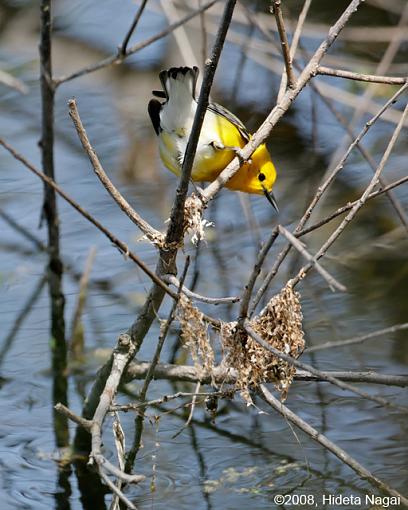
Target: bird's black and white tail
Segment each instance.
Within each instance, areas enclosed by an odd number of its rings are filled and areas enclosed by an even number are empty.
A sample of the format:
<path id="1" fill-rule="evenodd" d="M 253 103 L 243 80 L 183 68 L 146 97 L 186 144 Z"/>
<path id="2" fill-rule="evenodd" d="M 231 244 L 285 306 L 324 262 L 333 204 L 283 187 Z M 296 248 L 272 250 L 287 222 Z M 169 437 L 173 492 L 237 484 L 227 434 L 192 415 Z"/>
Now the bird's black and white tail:
<path id="1" fill-rule="evenodd" d="M 179 67 L 161 71 L 159 76 L 163 87 L 163 91 L 153 91 L 154 96 L 166 99 L 163 104 L 154 99 L 150 101 L 148 110 L 156 133 L 159 135 L 162 130 L 169 132 L 176 132 L 189 129 L 194 118 L 196 106 L 195 95 L 196 84 L 199 71 L 197 67 Z"/>
<path id="2" fill-rule="evenodd" d="M 175 67 L 161 71 L 159 75 L 167 101 L 172 100 L 178 101 L 181 97 L 183 99 L 187 97 L 195 99 L 195 91 L 197 79 L 199 72 L 198 68 L 195 65 L 193 68 L 187 67 Z"/>

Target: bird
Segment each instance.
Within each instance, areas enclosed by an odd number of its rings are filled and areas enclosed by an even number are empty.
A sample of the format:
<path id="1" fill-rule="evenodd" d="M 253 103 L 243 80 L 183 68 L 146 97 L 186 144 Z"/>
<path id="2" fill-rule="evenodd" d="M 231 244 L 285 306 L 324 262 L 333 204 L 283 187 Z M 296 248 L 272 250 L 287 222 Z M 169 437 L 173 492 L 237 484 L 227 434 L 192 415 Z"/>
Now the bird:
<path id="1" fill-rule="evenodd" d="M 151 99 L 148 105 L 148 112 L 155 132 L 159 139 L 159 152 L 162 162 L 170 171 L 179 176 L 182 168 L 184 156 L 197 107 L 196 86 L 199 70 L 197 66 L 172 67 L 159 73 L 162 90 L 152 90 L 155 99 Z M 191 175 L 192 181 L 213 182 L 236 155 L 242 159 L 241 150 L 251 139 L 251 135 L 241 121 L 232 113 L 224 107 L 216 103 L 209 103 L 204 118 Z M 279 212 L 276 200 L 272 192 L 276 177 L 276 170 L 265 144 L 260 144 L 248 161 L 244 161 L 237 172 L 225 185 L 228 189 L 253 194 L 263 194 L 274 208 Z M 156 98 L 164 99 L 163 103 Z"/>

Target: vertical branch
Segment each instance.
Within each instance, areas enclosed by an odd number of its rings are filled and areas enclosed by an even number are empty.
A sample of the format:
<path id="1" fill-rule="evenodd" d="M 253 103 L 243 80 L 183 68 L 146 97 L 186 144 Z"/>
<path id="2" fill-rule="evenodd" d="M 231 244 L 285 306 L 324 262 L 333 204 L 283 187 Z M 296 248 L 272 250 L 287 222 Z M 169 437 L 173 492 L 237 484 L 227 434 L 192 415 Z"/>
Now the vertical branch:
<path id="1" fill-rule="evenodd" d="M 215 73 L 235 6 L 237 0 L 228 0 L 224 9 L 223 15 L 211 56 L 206 62 L 203 81 L 199 96 L 197 108 L 192 128 L 184 157 L 180 180 L 172 210 L 166 240 L 169 244 L 180 239 L 183 233 L 184 217 L 184 207 L 192 170 L 195 155 L 204 118 L 209 102 L 209 97 Z"/>
<path id="2" fill-rule="evenodd" d="M 54 377 L 53 392 L 54 403 L 61 402 L 67 405 L 67 382 L 65 374 L 67 363 L 67 352 L 65 338 L 64 310 L 65 300 L 62 290 L 62 284 L 63 266 L 60 258 L 59 235 L 59 222 L 55 191 L 45 183 L 44 192 L 43 215 L 47 223 L 49 260 L 47 269 L 51 310 L 51 337 L 52 365 Z M 42 104 L 42 133 L 40 145 L 42 156 L 42 165 L 44 174 L 54 180 L 54 101 L 55 89 L 52 79 L 51 36 L 51 0 L 41 0 L 41 8 L 40 75 Z M 55 412 L 55 433 L 58 446 L 66 446 L 68 442 L 68 431 L 67 418 Z"/>
<path id="3" fill-rule="evenodd" d="M 186 151 L 179 185 L 173 205 L 165 240 L 169 249 L 160 249 L 160 258 L 157 265 L 156 272 L 161 277 L 167 274 L 176 272 L 176 261 L 178 246 L 184 235 L 184 207 L 198 140 L 207 105 L 213 78 L 223 46 L 234 8 L 237 0 L 229 0 L 226 5 L 211 57 L 207 64 L 193 126 Z M 133 356 L 137 354 L 144 339 L 157 315 L 165 294 L 164 289 L 156 283 L 151 288 L 144 304 L 137 318 L 127 331 L 135 348 Z M 93 386 L 85 402 L 82 415 L 86 419 L 92 418 L 99 403 L 99 399 L 112 368 L 113 356 L 106 362 L 97 375 Z M 76 451 L 89 451 L 90 447 L 89 434 L 82 428 L 78 426 L 74 444 Z"/>
<path id="4" fill-rule="evenodd" d="M 118 54 L 121 58 L 122 57 L 126 56 L 128 44 L 130 40 L 131 37 L 136 29 L 137 26 L 145 8 L 148 0 L 142 0 L 142 2 L 128 31 L 123 41 L 121 46 L 119 48 Z"/>
<path id="5" fill-rule="evenodd" d="M 281 8 L 281 0 L 273 0 L 272 5 L 273 13 L 276 19 L 277 26 L 281 43 L 282 52 L 285 64 L 288 86 L 289 88 L 294 89 L 296 81 L 293 69 L 292 62 L 292 57 L 290 53 L 290 49 L 288 41 Z"/>

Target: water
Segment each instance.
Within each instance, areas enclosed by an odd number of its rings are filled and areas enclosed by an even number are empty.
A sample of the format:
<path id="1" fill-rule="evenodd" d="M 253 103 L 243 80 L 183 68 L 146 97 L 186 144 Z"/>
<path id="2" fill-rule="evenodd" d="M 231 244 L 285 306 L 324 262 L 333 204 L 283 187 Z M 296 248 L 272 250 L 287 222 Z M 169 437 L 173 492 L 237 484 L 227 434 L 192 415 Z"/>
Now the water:
<path id="1" fill-rule="evenodd" d="M 271 508 L 276 493 L 355 494 L 378 493 L 330 454 L 298 432 L 296 438 L 286 422 L 271 410 L 261 415 L 238 398 L 222 402 L 214 424 L 200 405 L 189 428 L 175 439 L 171 438 L 186 421 L 188 412 L 182 408 L 165 415 L 162 409 L 149 409 L 143 446 L 134 470 L 147 476 L 147 481 L 127 493 L 140 508 L 190 508 L 192 501 L 198 509 Z M 47 261 L 45 254 L 0 218 L 0 314 L 2 326 L 0 349 L 0 415 L 1 509 L 104 508 L 103 489 L 76 466 L 63 468 L 57 462 L 61 454 L 56 447 L 52 406 L 48 294 L 45 286 L 24 315 L 27 304 L 40 286 Z M 56 177 L 63 188 L 130 246 L 153 269 L 157 254 L 108 196 L 94 176 L 67 114 L 67 99 L 76 96 L 82 120 L 108 174 L 131 204 L 153 225 L 161 230 L 170 210 L 177 180 L 158 165 L 155 138 L 145 109 L 152 89 L 158 86 L 157 69 L 180 62 L 167 50 L 168 39 L 133 57 L 127 67 L 102 72 L 62 85 L 56 97 Z M 331 250 L 324 264 L 348 289 L 347 293 L 331 293 L 318 274 L 313 273 L 299 286 L 308 345 L 355 336 L 407 321 L 407 239 L 385 197 L 373 200 Z M 69 374 L 69 407 L 78 412 L 104 354 L 134 319 L 150 284 L 141 272 L 66 203 L 59 201 L 62 253 L 69 268 L 64 276 L 68 333 L 78 295 L 78 279 L 92 245 L 97 251 L 83 320 L 87 355 L 84 363 L 73 365 Z M 403 492 L 408 486 L 406 417 L 397 411 L 385 409 L 326 384 L 296 382 L 289 393 L 288 406 L 393 487 Z M 316 104 L 318 124 L 312 126 L 310 94 L 307 90 L 276 128 L 269 144 L 280 176 L 275 190 L 281 209 L 280 223 L 293 228 L 341 138 L 342 131 L 321 103 Z M 37 50 L 37 6 L 28 2 L 1 3 L 0 53 L 4 68 L 30 85 L 26 97 L 0 85 L 0 134 L 39 167 L 40 109 Z M 277 220 L 262 197 L 246 197 L 256 226 L 249 228 L 237 193 L 223 191 L 207 213 L 216 222 L 200 252 L 198 292 L 209 296 L 238 295 L 251 270 L 259 239 L 265 239 Z M 134 10 L 133 3 L 65 2 L 56 3 L 55 74 L 65 73 L 101 57 L 121 40 Z M 213 97 L 236 112 L 253 129 L 274 103 L 278 82 L 276 76 L 251 60 L 245 60 L 240 82 L 235 78 L 242 65 L 239 47 L 228 43 L 217 76 Z M 408 356 L 404 331 L 357 345 L 301 357 L 321 369 L 369 370 L 393 374 L 405 373 Z M 0 150 L 0 208 L 44 243 L 45 229 L 38 229 L 43 185 L 8 154 Z M 353 155 L 319 211 L 322 215 L 356 197 L 372 174 L 358 155 Z M 388 122 L 379 122 L 365 141 L 374 158 L 379 161 L 394 126 Z M 385 170 L 389 182 L 406 174 L 404 131 Z M 160 30 L 165 25 L 160 13 L 148 11 L 140 23 L 140 40 Z M 293 253 L 274 280 L 269 295 L 279 290 L 300 264 L 299 258 Z M 148 398 L 192 389 L 189 384 L 153 383 Z M 361 387 L 405 405 L 406 393 L 397 387 Z M 314 253 L 332 230 L 332 224 L 306 237 L 308 248 Z M 340 43 L 333 53 L 340 57 L 367 58 L 366 50 Z M 156 323 L 143 346 L 139 359 L 150 359 L 159 331 Z M 236 318 L 236 308 L 203 306 L 204 310 L 227 320 Z M 128 446 L 133 439 L 133 414 L 120 415 Z M 106 455 L 115 460 L 110 417 L 105 424 Z M 394 22 L 377 9 L 366 7 L 368 18 L 384 24 Z M 170 336 L 161 359 L 169 361 L 177 341 L 176 332 Z M 264 267 L 269 268 L 283 244 L 278 241 Z M 402 203 L 408 204 L 406 186 L 395 191 Z M 142 384 L 134 382 L 126 389 L 135 394 Z M 164 318 L 170 305 L 167 300 L 159 315 Z M 236 25 L 232 28 L 246 36 L 247 28 Z M 119 394 L 118 402 L 128 402 L 129 395 Z M 307 39 L 304 44 L 313 49 L 317 41 Z M 350 118 L 350 110 L 340 105 L 341 112 Z M 194 246 L 188 245 L 185 252 L 195 255 Z M 326 12 L 327 22 L 338 14 Z M 174 400 L 168 407 L 176 409 L 180 403 Z M 405 49 L 397 58 L 404 63 Z"/>

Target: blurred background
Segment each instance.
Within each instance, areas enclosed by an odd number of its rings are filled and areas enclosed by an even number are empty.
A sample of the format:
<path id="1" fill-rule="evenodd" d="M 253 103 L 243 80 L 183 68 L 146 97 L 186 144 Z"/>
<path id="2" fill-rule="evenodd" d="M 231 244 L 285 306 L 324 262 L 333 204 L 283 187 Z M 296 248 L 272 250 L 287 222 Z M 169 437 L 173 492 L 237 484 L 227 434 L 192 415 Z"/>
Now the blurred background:
<path id="1" fill-rule="evenodd" d="M 101 487 L 80 470 L 63 464 L 55 442 L 56 428 L 52 407 L 48 292 L 44 280 L 46 230 L 39 227 L 43 185 L 5 151 L 0 149 L 0 479 L 1 509 L 109 508 Z M 84 125 L 108 175 L 135 209 L 160 231 L 168 217 L 178 180 L 159 163 L 156 138 L 146 110 L 152 89 L 159 88 L 158 71 L 171 65 L 202 64 L 211 48 L 222 9 L 222 1 L 180 29 L 128 58 L 125 62 L 62 84 L 57 90 L 55 120 L 55 166 L 57 182 L 154 269 L 157 254 L 113 202 L 94 175 L 67 113 L 67 101 L 75 96 Z M 300 444 L 286 422 L 276 414 L 260 415 L 238 398 L 222 405 L 214 424 L 202 408 L 197 408 L 191 426 L 175 439 L 171 439 L 187 419 L 184 408 L 147 422 L 143 447 L 134 469 L 148 477 L 148 482 L 128 492 L 139 508 L 215 508 L 271 508 L 274 493 L 348 494 L 363 495 L 374 490 L 328 453 L 299 433 Z M 336 110 L 355 134 L 397 89 L 389 85 L 371 85 L 322 76 L 313 80 L 321 97 L 308 86 L 273 131 L 268 144 L 279 175 L 274 191 L 280 207 L 279 218 L 264 199 L 223 190 L 207 209 L 206 218 L 214 222 L 199 250 L 189 243 L 184 250 L 193 257 L 189 283 L 194 279 L 196 292 L 211 296 L 238 295 L 250 275 L 260 244 L 278 222 L 292 230 L 325 173 L 347 147 L 347 133 L 328 106 Z M 369 202 L 324 259 L 324 266 L 348 288 L 346 293 L 332 293 L 320 276 L 312 271 L 300 286 L 307 346 L 358 336 L 407 321 L 408 287 L 407 230 L 384 195 Z M 69 406 L 78 413 L 96 371 L 115 344 L 117 335 L 132 323 L 150 284 L 143 274 L 67 204 L 58 199 L 68 335 L 78 300 L 79 279 L 92 246 L 96 251 L 83 318 L 85 360 L 71 364 L 67 373 Z M 407 417 L 326 384 L 294 382 L 287 401 L 289 407 L 351 454 L 375 474 L 402 492 L 408 485 Z M 265 1 L 239 2 L 216 76 L 211 98 L 227 107 L 254 132 L 275 104 L 283 67 L 274 20 Z M 39 2 L 20 0 L 0 0 L 0 135 L 40 168 L 41 107 L 39 83 Z M 117 51 L 140 3 L 133 0 L 56 0 L 53 4 L 53 76 L 68 75 Z M 329 66 L 358 72 L 408 76 L 408 9 L 405 0 L 366 0 L 322 63 Z M 356 346 L 322 351 L 301 357 L 320 369 L 369 370 L 392 374 L 406 373 L 408 361 L 407 332 L 401 330 Z M 316 220 L 359 196 L 373 173 L 359 153 L 354 152 L 312 219 Z M 312 0 L 296 59 L 302 66 L 349 2 Z M 130 44 L 149 38 L 205 2 L 174 2 L 150 0 Z M 385 113 L 363 141 L 378 165 L 397 121 L 406 96 Z M 383 174 L 389 183 L 407 174 L 407 137 L 404 129 Z M 267 295 L 270 299 L 304 262 L 293 252 L 284 262 Z M 336 220 L 303 239 L 314 254 L 340 220 Z M 166 345 L 162 361 L 184 360 L 176 326 Z M 161 382 L 151 384 L 150 397 L 191 389 L 190 385 Z M 303 2 L 292 0 L 283 3 L 290 38 Z M 394 387 L 363 388 L 406 404 L 406 394 Z M 150 359 L 159 333 L 156 323 L 143 346 L 139 359 Z M 236 306 L 202 309 L 227 321 L 237 318 Z M 141 388 L 135 381 L 116 400 L 125 402 Z M 133 416 L 124 414 L 123 425 L 129 442 L 133 436 Z M 263 267 L 267 272 L 284 243 L 278 241 Z M 407 211 L 408 190 L 405 184 L 394 192 Z M 166 302 L 159 315 L 165 317 L 170 304 Z M 106 455 L 115 455 L 108 441 Z M 150 410 L 150 416 L 163 412 Z"/>

